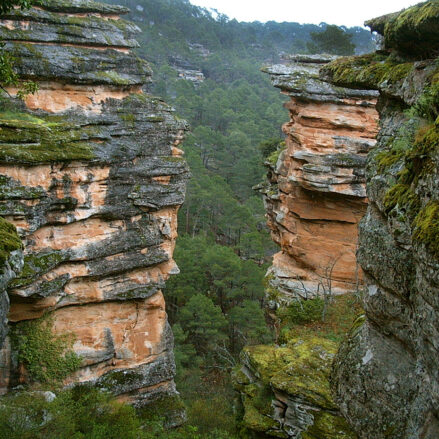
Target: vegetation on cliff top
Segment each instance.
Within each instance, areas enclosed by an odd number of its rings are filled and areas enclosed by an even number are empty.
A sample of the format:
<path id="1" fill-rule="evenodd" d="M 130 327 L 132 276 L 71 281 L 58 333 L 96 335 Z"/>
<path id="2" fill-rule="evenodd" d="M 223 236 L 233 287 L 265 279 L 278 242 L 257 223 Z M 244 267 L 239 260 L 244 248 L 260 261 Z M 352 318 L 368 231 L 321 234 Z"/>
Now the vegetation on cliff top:
<path id="1" fill-rule="evenodd" d="M 334 61 L 324 66 L 321 70 L 321 75 L 337 85 L 379 90 L 381 84 L 386 83 L 388 85 L 394 84 L 404 80 L 413 68 L 413 63 L 409 62 L 401 62 L 389 56 L 374 53 L 361 56 L 341 58 Z"/>
<path id="2" fill-rule="evenodd" d="M 395 49 L 413 56 L 420 57 L 428 57 L 437 55 L 437 49 L 439 42 L 439 2 L 430 0 L 419 4 L 397 13 L 371 20 L 365 23 L 373 30 L 377 31 L 384 36 L 385 47 L 389 49 Z"/>

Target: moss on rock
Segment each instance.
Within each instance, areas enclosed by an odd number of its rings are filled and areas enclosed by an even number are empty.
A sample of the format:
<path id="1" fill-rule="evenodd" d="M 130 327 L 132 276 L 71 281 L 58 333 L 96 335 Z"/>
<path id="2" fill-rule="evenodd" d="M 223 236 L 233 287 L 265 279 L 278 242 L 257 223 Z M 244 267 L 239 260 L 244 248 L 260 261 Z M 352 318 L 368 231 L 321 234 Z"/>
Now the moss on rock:
<path id="1" fill-rule="evenodd" d="M 79 127 L 72 124 L 60 116 L 52 116 L 36 117 L 28 113 L 19 111 L 5 111 L 0 113 L 0 161 L 9 162 L 40 163 L 59 161 L 84 160 L 91 160 L 94 156 L 92 143 L 85 139 L 98 135 L 99 127 L 93 126 Z"/>
<path id="2" fill-rule="evenodd" d="M 409 62 L 402 63 L 395 60 L 391 57 L 375 53 L 359 56 L 346 57 L 338 59 L 322 67 L 321 72 L 322 76 L 328 79 L 335 85 L 376 90 L 379 89 L 381 84 L 385 83 L 390 84 L 394 84 L 404 80 L 413 69 L 413 63 Z"/>
<path id="3" fill-rule="evenodd" d="M 0 217 L 0 263 L 2 266 L 6 262 L 10 255 L 10 253 L 16 250 L 22 249 L 23 245 L 21 240 L 17 233 L 16 227 L 12 224 L 5 220 L 4 218 Z"/>
<path id="4" fill-rule="evenodd" d="M 254 380 L 248 380 L 247 374 L 235 372 L 235 388 L 240 391 L 244 410 L 243 423 L 246 428 L 274 437 L 288 437 L 288 425 L 284 425 L 275 409 L 276 394 L 284 395 L 288 405 L 299 405 L 306 413 L 307 425 L 302 424 L 297 428 L 302 429 L 302 438 L 338 439 L 355 437 L 344 421 L 338 414 L 338 409 L 331 396 L 329 381 L 332 361 L 336 353 L 338 344 L 328 339 L 308 335 L 290 340 L 285 346 L 257 346 L 247 347 L 243 350 L 241 358 L 247 370 L 251 371 Z"/>
<path id="5" fill-rule="evenodd" d="M 439 202 L 435 201 L 430 201 L 426 206 L 421 209 L 413 223 L 414 228 L 413 239 L 418 242 L 425 244 L 428 249 L 437 257 L 439 257 Z"/>
<path id="6" fill-rule="evenodd" d="M 386 49 L 393 49 L 416 56 L 428 57 L 436 53 L 439 42 L 439 2 L 434 0 L 424 2 L 397 13 L 371 20 L 366 22 L 367 26 L 384 36 L 384 41 Z"/>
<path id="7" fill-rule="evenodd" d="M 40 276 L 56 267 L 64 259 L 61 252 L 54 252 L 49 253 L 31 254 L 24 256 L 24 266 L 19 276 L 10 282 L 10 287 L 14 288 L 26 286 L 34 282 L 35 279 Z"/>

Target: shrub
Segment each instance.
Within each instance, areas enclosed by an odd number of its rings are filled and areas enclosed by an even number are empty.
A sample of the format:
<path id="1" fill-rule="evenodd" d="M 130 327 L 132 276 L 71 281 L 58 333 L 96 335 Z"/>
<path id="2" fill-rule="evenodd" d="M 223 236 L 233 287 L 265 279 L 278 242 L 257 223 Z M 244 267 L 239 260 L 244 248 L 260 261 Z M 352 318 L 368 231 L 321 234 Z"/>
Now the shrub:
<path id="1" fill-rule="evenodd" d="M 18 361 L 25 366 L 31 380 L 43 383 L 55 384 L 60 382 L 80 367 L 81 359 L 71 349 L 73 342 L 73 336 L 70 334 L 55 335 L 52 330 L 54 321 L 53 316 L 47 314 L 39 319 L 21 322 L 15 325 L 11 333 L 12 349 L 18 353 Z"/>
<path id="2" fill-rule="evenodd" d="M 279 309 L 278 312 L 280 318 L 288 323 L 298 325 L 320 321 L 323 316 L 323 312 L 325 304 L 324 300 L 320 298 L 313 298 L 315 299 L 302 300 L 298 300 L 291 303 L 288 307 Z"/>

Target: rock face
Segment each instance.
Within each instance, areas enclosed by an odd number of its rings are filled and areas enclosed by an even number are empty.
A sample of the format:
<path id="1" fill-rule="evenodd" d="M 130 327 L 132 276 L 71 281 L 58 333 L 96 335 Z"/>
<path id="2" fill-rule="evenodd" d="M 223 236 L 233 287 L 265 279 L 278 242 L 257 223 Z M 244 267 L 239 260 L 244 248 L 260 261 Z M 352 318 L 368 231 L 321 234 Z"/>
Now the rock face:
<path id="1" fill-rule="evenodd" d="M 439 330 L 439 120 L 439 66 L 437 56 L 439 20 L 439 2 L 430 0 L 407 10 L 367 22 L 372 29 L 382 34 L 386 51 L 364 57 L 340 59 L 322 69 L 322 76 L 338 85 L 379 89 L 380 129 L 377 148 L 368 156 L 367 175 L 367 188 L 370 205 L 360 227 L 359 261 L 365 273 L 368 289 L 364 299 L 366 317 L 363 325 L 355 330 L 339 351 L 332 376 L 333 388 L 343 413 L 362 439 L 431 439 L 439 437 L 439 373 L 438 364 Z"/>
<path id="2" fill-rule="evenodd" d="M 281 347 L 271 346 L 257 346 L 244 348 L 241 356 L 242 367 L 236 370 L 233 377 L 235 389 L 239 392 L 243 412 L 242 417 L 243 425 L 261 437 L 275 437 L 289 439 L 353 439 L 357 436 L 352 432 L 342 417 L 332 398 L 329 383 L 329 377 L 332 361 L 337 350 L 337 344 L 329 340 L 308 335 L 300 338 L 290 340 L 287 345 Z"/>
<path id="3" fill-rule="evenodd" d="M 21 271 L 23 267 L 23 262 L 22 245 L 21 240 L 17 233 L 16 228 L 10 223 L 0 217 L 0 350 L 2 347 L 8 331 L 8 321 L 7 317 L 9 310 L 9 298 L 6 290 L 10 281 L 16 277 Z"/>
<path id="4" fill-rule="evenodd" d="M 2 98 L 0 112 L 0 214 L 15 225 L 24 244 L 24 270 L 9 285 L 10 310 L 9 319 L 13 324 L 40 317 L 47 311 L 53 312 L 55 332 L 75 335 L 74 351 L 82 357 L 81 368 L 65 382 L 89 382 L 101 384 L 127 400 L 140 405 L 160 395 L 175 393 L 172 336 L 167 320 L 162 290 L 169 275 L 179 272 L 172 258 L 175 243 L 177 212 L 184 199 L 188 170 L 179 147 L 187 124 L 174 116 L 172 107 L 144 92 L 144 85 L 149 82 L 151 73 L 147 64 L 132 53 L 137 26 L 118 18 L 126 9 L 85 0 L 59 1 L 46 0 L 43 7 L 11 12 L 0 19 L 0 36 L 6 43 L 6 49 L 15 56 L 18 73 L 24 78 L 38 82 L 41 90 L 21 103 L 16 99 Z M 2 384 L 3 392 L 21 380 L 18 367 L 13 360 Z M 3 352 L 3 362 L 8 364 L 9 352 Z"/>
<path id="5" fill-rule="evenodd" d="M 281 300 L 286 301 L 299 297 L 306 298 L 330 289 L 337 294 L 355 290 L 361 276 L 356 268 L 357 227 L 367 207 L 364 171 L 367 153 L 374 146 L 377 132 L 376 91 L 358 90 L 332 86 L 319 78 L 319 68 L 335 58 L 328 56 L 294 56 L 290 65 L 273 66 L 265 70 L 271 77 L 273 84 L 290 97 L 285 106 L 290 112 L 290 121 L 282 127 L 286 135 L 286 147 L 278 156 L 274 155 L 269 163 L 268 184 L 263 190 L 269 225 L 273 240 L 280 245 L 281 251 L 275 255 L 268 277 L 271 286 L 281 292 Z"/>

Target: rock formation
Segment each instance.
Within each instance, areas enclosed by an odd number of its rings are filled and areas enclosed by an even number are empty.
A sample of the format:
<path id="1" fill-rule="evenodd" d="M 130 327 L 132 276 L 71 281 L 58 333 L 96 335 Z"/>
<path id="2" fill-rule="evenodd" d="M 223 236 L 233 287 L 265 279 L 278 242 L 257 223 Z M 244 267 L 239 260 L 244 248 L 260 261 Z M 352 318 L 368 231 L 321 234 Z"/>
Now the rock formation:
<path id="1" fill-rule="evenodd" d="M 286 135 L 286 147 L 280 154 L 271 157 L 272 163 L 266 162 L 269 167 L 268 184 L 263 190 L 268 220 L 273 240 L 280 245 L 281 251 L 275 255 L 268 277 L 271 287 L 282 294 L 280 300 L 287 302 L 296 297 L 308 298 L 323 293 L 323 289 L 337 294 L 355 290 L 360 277 L 356 265 L 357 227 L 367 207 L 364 171 L 367 152 L 375 145 L 375 137 L 377 132 L 376 91 L 358 90 L 332 86 L 319 78 L 319 68 L 335 58 L 328 56 L 293 56 L 290 65 L 279 65 L 270 67 L 264 70 L 270 74 L 273 84 L 291 98 L 285 106 L 289 111 L 291 120 L 282 127 Z"/>
<path id="2" fill-rule="evenodd" d="M 161 395 L 175 393 L 172 336 L 167 320 L 162 290 L 168 277 L 178 271 L 172 258 L 176 235 L 177 212 L 184 199 L 188 169 L 178 146 L 187 127 L 164 102 L 147 94 L 144 87 L 150 80 L 151 73 L 148 65 L 134 54 L 136 26 L 119 18 L 127 9 L 86 0 L 57 1 L 45 0 L 43 6 L 24 11 L 15 10 L 0 19 L 0 36 L 6 43 L 5 49 L 14 56 L 16 69 L 22 78 L 39 83 L 39 92 L 28 96 L 22 104 L 18 99 L 0 98 L 0 214 L 16 226 L 24 245 L 24 267 L 20 275 L 9 283 L 10 312 L 9 319 L 12 327 L 19 327 L 21 321 L 37 319 L 47 312 L 52 312 L 56 333 L 74 333 L 74 351 L 82 357 L 81 368 L 65 382 L 95 382 L 139 406 Z M 26 378 L 7 342 L 1 356 L 6 375 L 2 383 L 3 391 Z M 9 87 L 9 93 L 13 95 L 18 91 Z"/>
<path id="3" fill-rule="evenodd" d="M 343 413 L 362 439 L 433 439 L 439 437 L 439 375 L 438 360 L 439 338 L 439 135 L 439 1 L 429 1 L 395 14 L 369 21 L 367 25 L 383 36 L 384 49 L 373 55 L 336 60 L 322 69 L 322 76 L 337 85 L 379 90 L 380 131 L 377 148 L 369 154 L 367 168 L 367 190 L 370 203 L 360 229 L 359 261 L 365 274 L 368 290 L 364 297 L 365 315 L 364 324 L 355 329 L 339 351 L 332 378 L 334 391 Z"/>
<path id="4" fill-rule="evenodd" d="M 329 376 L 333 359 L 337 350 L 337 344 L 327 339 L 307 335 L 303 337 L 292 339 L 284 346 L 254 346 L 245 348 L 241 355 L 242 366 L 236 370 L 233 377 L 235 389 L 239 392 L 242 409 L 242 424 L 260 437 L 273 437 L 289 439 L 355 439 L 356 437 L 340 414 L 331 394 L 329 382 Z"/>

